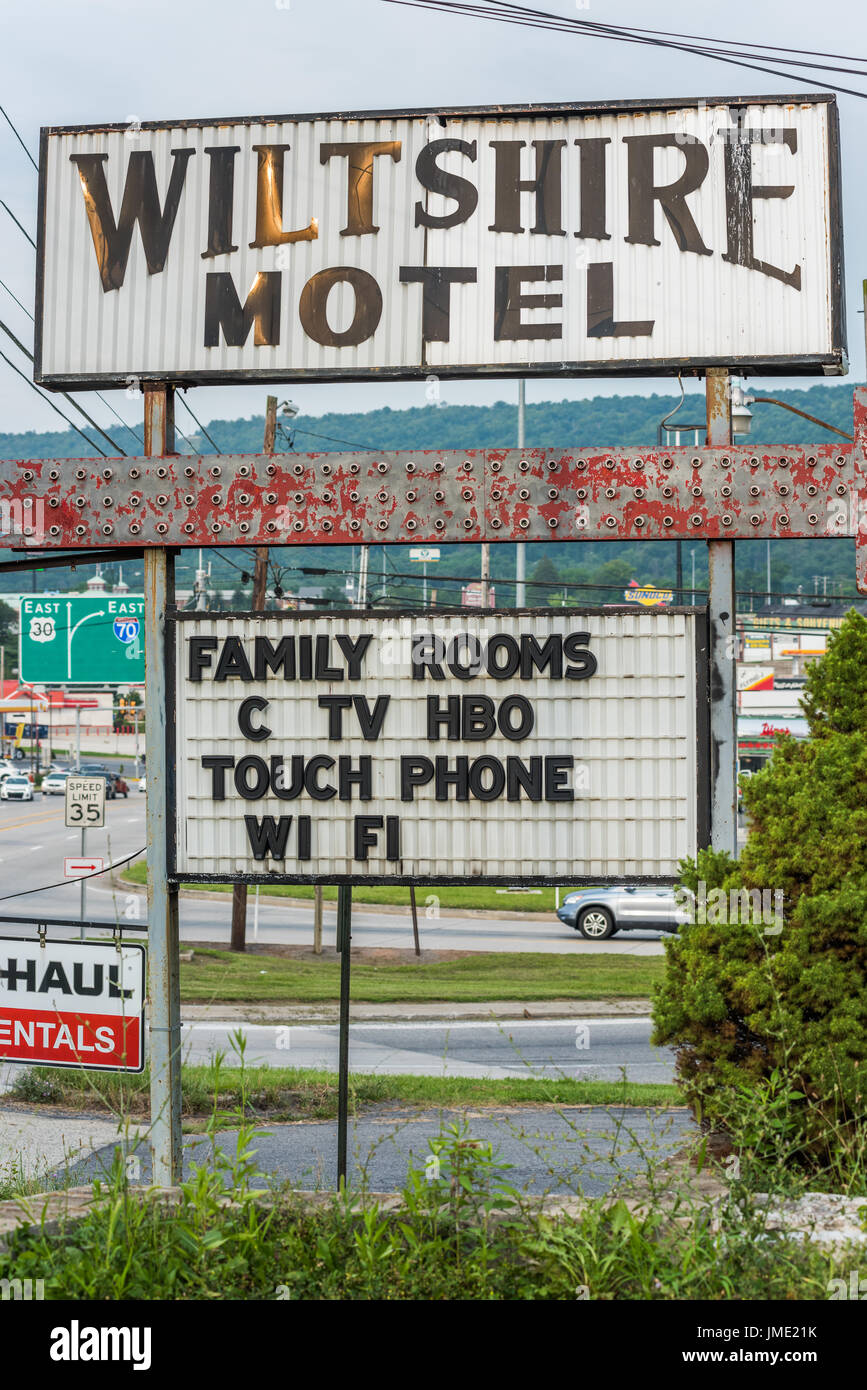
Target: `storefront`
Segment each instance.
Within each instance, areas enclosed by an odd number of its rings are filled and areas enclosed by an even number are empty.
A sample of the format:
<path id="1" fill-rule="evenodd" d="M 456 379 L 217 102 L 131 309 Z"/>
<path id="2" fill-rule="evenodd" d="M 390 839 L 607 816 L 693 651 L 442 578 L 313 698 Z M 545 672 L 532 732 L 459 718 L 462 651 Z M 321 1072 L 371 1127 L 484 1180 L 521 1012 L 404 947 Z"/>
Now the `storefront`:
<path id="1" fill-rule="evenodd" d="M 789 734 L 800 741 L 809 737 L 809 727 L 806 719 L 801 715 L 785 717 L 776 720 L 759 716 L 739 715 L 737 719 L 738 761 L 739 772 L 755 773 L 762 770 L 771 756 L 778 734 Z"/>

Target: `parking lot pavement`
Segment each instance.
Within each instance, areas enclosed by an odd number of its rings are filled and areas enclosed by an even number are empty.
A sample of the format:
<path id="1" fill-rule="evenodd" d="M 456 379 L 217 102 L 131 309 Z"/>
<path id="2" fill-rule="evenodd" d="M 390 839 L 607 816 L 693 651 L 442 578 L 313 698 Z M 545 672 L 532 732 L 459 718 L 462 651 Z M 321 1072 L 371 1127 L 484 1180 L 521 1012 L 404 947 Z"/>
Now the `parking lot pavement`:
<path id="1" fill-rule="evenodd" d="M 611 1190 L 620 1178 L 646 1174 L 648 1166 L 662 1161 L 680 1147 L 695 1127 L 686 1111 L 643 1108 L 515 1107 L 509 1109 L 420 1111 L 396 1107 L 372 1110 L 350 1122 L 348 1145 L 348 1185 L 382 1191 L 398 1191 L 404 1186 L 410 1166 L 423 1170 L 432 1139 L 440 1135 L 446 1125 L 467 1123 L 469 1137 L 492 1145 L 499 1163 L 511 1165 L 504 1174 L 506 1180 L 524 1192 L 599 1196 Z M 336 1187 L 336 1121 L 306 1122 L 267 1126 L 254 1142 L 259 1173 L 275 1182 L 287 1181 L 299 1189 Z M 105 1173 L 112 1164 L 114 1143 L 70 1169 L 70 1182 L 81 1185 Z M 201 1135 L 185 1138 L 185 1175 L 209 1161 L 212 1140 Z M 140 1162 L 138 1182 L 150 1181 L 150 1161 L 144 1143 L 133 1152 Z M 237 1131 L 220 1132 L 216 1141 L 223 1154 L 232 1155 L 237 1143 Z"/>

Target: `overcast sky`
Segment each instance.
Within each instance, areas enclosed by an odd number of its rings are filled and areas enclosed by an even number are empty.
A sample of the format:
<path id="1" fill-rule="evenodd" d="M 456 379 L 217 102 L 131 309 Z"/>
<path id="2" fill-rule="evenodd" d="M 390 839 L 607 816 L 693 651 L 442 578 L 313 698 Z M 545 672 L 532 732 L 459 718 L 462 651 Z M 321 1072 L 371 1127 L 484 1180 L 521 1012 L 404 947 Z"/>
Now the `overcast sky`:
<path id="1" fill-rule="evenodd" d="M 150 0 L 28 0 L 27 5 L 3 6 L 2 103 L 35 155 L 40 125 L 423 106 L 788 93 L 820 90 L 815 82 L 779 78 L 661 49 L 522 29 L 366 0 Z M 538 0 L 538 7 L 563 14 L 765 44 L 782 43 L 862 57 L 867 53 L 863 1 L 730 0 L 723 6 L 668 0 L 651 7 L 639 0 L 590 0 L 590 8 L 573 0 Z M 864 167 L 865 100 L 840 96 L 850 381 L 864 381 L 864 320 L 860 312 L 861 280 L 867 273 L 862 247 L 867 216 Z M 424 405 L 424 382 L 293 386 L 286 389 L 305 413 Z M 0 128 L 0 195 L 32 235 L 36 230 L 36 173 L 4 123 Z M 0 431 L 64 428 L 56 415 L 0 360 Z M 0 208 L 0 277 L 29 310 L 33 305 L 34 251 Z M 205 420 L 263 413 L 265 386 L 200 388 L 189 395 L 196 413 Z M 666 382 L 530 382 L 528 401 L 666 388 Z M 485 402 L 515 398 L 515 382 L 444 383 L 445 403 Z M 32 324 L 0 288 L 0 316 L 30 345 Z M 112 401 L 127 419 L 136 419 L 136 405 L 115 391 Z M 101 403 L 87 402 L 102 423 L 112 419 Z M 842 77 L 844 84 L 867 88 L 867 81 Z"/>

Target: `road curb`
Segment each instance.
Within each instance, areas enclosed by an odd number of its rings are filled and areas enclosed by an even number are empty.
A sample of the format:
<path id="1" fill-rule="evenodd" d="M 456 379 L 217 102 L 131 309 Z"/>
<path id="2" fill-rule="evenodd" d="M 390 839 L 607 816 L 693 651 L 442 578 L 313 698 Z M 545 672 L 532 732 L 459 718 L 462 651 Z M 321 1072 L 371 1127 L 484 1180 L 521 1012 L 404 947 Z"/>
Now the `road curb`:
<path id="1" fill-rule="evenodd" d="M 647 998 L 615 1000 L 487 1001 L 449 1004 L 444 1002 L 377 1004 L 356 1003 L 350 1006 L 350 1022 L 405 1022 L 458 1023 L 462 1021 L 520 1021 L 528 1019 L 558 1021 L 586 1018 L 641 1018 L 650 1016 L 651 1001 Z M 203 1004 L 191 1003 L 182 1004 L 182 1022 L 277 1024 L 336 1024 L 338 1020 L 338 1004 L 308 1005 L 296 1003 L 215 1002 Z"/>
<path id="2" fill-rule="evenodd" d="M 509 920 L 526 921 L 531 916 L 542 921 L 555 915 L 553 909 L 545 909 L 518 911 L 469 908 L 441 908 L 437 910 L 437 918 L 476 918 L 482 920 Z M 380 914 L 403 917 L 410 923 L 411 913 L 409 905 L 360 903 L 353 900 L 353 914 Z M 273 907 L 281 905 L 296 908 L 309 907 L 312 914 L 313 898 L 298 899 L 260 892 L 260 903 Z M 183 888 L 180 893 L 183 898 L 195 901 L 207 901 L 222 900 L 226 894 Z M 125 892 L 147 895 L 145 886 L 126 879 L 122 873 L 111 879 L 115 886 Z M 337 905 L 336 900 L 325 900 L 323 909 L 336 912 Z M 419 927 L 423 929 L 424 915 L 421 907 L 419 913 Z"/>

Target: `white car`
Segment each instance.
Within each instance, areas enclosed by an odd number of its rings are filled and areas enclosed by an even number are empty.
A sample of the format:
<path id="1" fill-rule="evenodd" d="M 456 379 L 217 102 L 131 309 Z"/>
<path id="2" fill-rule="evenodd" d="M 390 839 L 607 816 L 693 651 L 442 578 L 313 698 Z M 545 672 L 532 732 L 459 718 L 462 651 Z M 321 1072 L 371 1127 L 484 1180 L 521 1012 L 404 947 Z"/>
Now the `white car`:
<path id="1" fill-rule="evenodd" d="M 42 785 L 43 794 L 52 795 L 65 795 L 67 779 L 70 773 L 63 771 L 51 771 L 43 778 Z"/>
<path id="2" fill-rule="evenodd" d="M 28 777 L 16 774 L 5 777 L 0 788 L 0 799 L 8 800 L 34 801 L 33 786 Z"/>
<path id="3" fill-rule="evenodd" d="M 146 792 L 146 776 L 142 775 L 139 779 L 138 786 L 138 790 L 141 794 Z"/>

